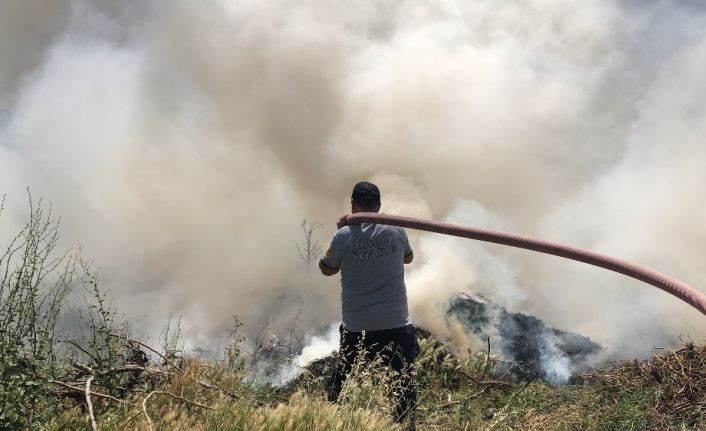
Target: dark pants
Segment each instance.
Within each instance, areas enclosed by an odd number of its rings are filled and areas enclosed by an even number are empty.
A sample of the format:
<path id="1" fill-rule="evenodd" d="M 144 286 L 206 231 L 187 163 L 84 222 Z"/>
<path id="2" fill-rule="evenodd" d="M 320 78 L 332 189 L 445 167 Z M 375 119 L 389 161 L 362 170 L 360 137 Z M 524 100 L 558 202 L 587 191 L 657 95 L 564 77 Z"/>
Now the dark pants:
<path id="1" fill-rule="evenodd" d="M 418 352 L 418 346 L 414 329 L 411 325 L 393 329 L 359 332 L 346 331 L 341 324 L 340 330 L 340 360 L 335 369 L 328 385 L 328 400 L 334 402 L 338 400 L 343 384 L 360 352 L 365 352 L 365 361 L 370 362 L 379 355 L 383 363 L 388 365 L 397 372 L 400 380 L 401 392 L 397 400 L 394 417 L 397 422 L 403 421 L 414 409 L 417 397 L 411 374 L 413 364 Z"/>

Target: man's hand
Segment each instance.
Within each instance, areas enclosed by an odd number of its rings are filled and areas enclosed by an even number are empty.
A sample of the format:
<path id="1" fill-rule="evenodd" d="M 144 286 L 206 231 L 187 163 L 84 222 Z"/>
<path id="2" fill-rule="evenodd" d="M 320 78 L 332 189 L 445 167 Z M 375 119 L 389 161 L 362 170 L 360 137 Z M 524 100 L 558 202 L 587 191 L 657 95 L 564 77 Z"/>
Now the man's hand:
<path id="1" fill-rule="evenodd" d="M 349 215 L 344 215 L 336 222 L 337 229 L 341 229 L 343 227 L 347 225 L 347 216 Z"/>
<path id="2" fill-rule="evenodd" d="M 340 270 L 338 269 L 331 268 L 327 266 L 321 261 L 319 261 L 319 267 L 322 274 L 326 276 L 330 276 L 335 275 Z"/>

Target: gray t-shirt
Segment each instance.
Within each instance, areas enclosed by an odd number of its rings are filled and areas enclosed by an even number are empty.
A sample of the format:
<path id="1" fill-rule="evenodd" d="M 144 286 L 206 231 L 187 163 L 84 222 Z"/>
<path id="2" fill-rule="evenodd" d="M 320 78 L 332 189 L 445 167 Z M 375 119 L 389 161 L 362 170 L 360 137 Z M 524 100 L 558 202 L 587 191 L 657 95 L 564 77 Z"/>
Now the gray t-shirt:
<path id="1" fill-rule="evenodd" d="M 404 272 L 403 257 L 413 253 L 404 229 L 399 227 L 366 223 L 365 224 L 345 226 L 336 232 L 325 255 L 321 260 L 327 267 L 341 270 L 342 299 L 342 315 L 345 328 L 351 331 L 392 329 L 405 326 L 411 323 L 408 308 Z"/>

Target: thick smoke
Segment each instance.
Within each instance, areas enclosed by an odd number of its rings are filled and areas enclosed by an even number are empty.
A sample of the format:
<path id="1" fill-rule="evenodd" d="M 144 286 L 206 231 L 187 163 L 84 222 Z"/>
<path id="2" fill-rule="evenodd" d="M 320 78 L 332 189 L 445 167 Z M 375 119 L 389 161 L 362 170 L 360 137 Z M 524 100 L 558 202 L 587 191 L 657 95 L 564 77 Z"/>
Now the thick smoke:
<path id="1" fill-rule="evenodd" d="M 62 218 L 66 244 L 82 243 L 83 253 L 96 261 L 119 309 L 153 334 L 171 312 L 183 315 L 186 332 L 194 344 L 206 344 L 237 315 L 253 333 L 270 320 L 282 328 L 300 309 L 302 326 L 323 328 L 340 317 L 337 279 L 322 279 L 299 258 L 296 248 L 302 218 L 325 222 L 314 234 L 325 244 L 356 180 L 369 179 L 382 186 L 383 211 L 492 227 L 568 243 L 642 263 L 703 289 L 706 279 L 702 266 L 706 253 L 706 144 L 706 79 L 706 10 L 700 2 L 547 0 L 410 2 L 248 1 L 9 1 L 0 4 L 0 192 L 9 196 L 2 232 L 13 232 L 26 218 L 24 187 L 51 201 Z M 621 353 L 642 355 L 655 345 L 674 342 L 679 335 L 704 336 L 703 316 L 664 293 L 617 275 L 554 258 L 454 239 L 410 233 L 419 256 L 408 272 L 413 319 L 452 339 L 454 330 L 443 325 L 443 303 L 453 291 L 478 291 L 514 311 L 533 313 L 554 326 L 581 332 Z"/>

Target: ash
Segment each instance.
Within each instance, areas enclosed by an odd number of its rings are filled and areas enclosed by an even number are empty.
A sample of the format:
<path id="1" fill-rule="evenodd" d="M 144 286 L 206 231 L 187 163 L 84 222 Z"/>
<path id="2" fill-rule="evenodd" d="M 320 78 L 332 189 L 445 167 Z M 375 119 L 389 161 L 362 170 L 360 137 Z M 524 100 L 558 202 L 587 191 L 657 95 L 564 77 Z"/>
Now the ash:
<path id="1" fill-rule="evenodd" d="M 538 377 L 555 384 L 568 383 L 574 373 L 585 370 L 589 367 L 592 357 L 601 350 L 601 346 L 582 335 L 549 327 L 536 317 L 519 313 L 509 312 L 503 307 L 482 296 L 460 294 L 451 300 L 447 313 L 447 318 L 456 318 L 465 327 L 467 334 L 479 337 L 484 342 L 488 340 L 495 354 L 499 354 L 501 360 L 495 368 L 495 375 L 507 375 L 517 380 L 525 380 Z"/>

